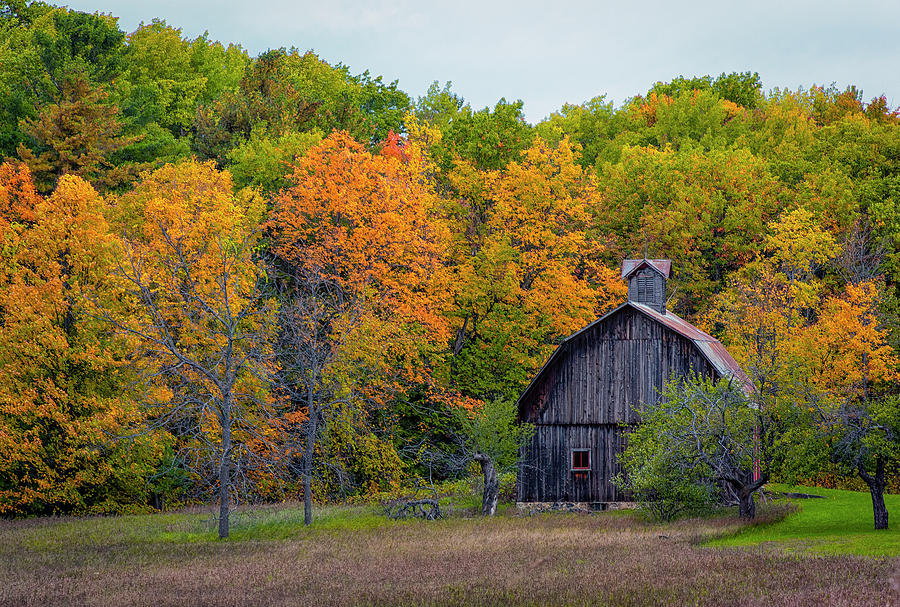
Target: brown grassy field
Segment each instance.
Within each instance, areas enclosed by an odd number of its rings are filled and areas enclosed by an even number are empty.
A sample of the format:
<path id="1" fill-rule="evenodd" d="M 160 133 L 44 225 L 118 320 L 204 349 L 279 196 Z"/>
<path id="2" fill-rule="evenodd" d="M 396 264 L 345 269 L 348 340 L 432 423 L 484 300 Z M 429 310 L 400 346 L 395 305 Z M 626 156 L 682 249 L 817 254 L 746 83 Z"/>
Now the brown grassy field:
<path id="1" fill-rule="evenodd" d="M 702 540 L 740 523 L 732 519 L 694 520 L 663 526 L 648 524 L 630 514 L 516 516 L 512 511 L 493 519 L 457 518 L 435 522 L 389 522 L 374 514 L 333 508 L 312 530 L 296 526 L 296 518 L 271 510 L 243 523 L 238 519 L 232 541 L 218 542 L 205 530 L 204 515 L 190 514 L 90 519 L 48 519 L 0 522 L 0 606 L 63 605 L 119 606 L 124 605 L 477 605 L 809 605 L 900 605 L 900 560 L 843 556 L 792 555 L 776 548 L 711 548 L 700 545 Z"/>

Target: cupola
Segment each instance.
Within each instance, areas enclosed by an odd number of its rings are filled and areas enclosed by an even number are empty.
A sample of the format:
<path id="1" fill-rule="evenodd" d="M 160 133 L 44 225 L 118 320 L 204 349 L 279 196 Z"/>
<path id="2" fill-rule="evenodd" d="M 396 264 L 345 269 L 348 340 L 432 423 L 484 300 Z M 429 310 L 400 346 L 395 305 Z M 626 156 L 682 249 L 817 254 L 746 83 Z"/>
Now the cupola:
<path id="1" fill-rule="evenodd" d="M 666 281 L 669 277 L 671 272 L 671 261 L 667 259 L 628 259 L 624 260 L 622 268 L 622 278 L 628 281 L 628 301 L 648 306 L 665 315 L 666 310 Z"/>

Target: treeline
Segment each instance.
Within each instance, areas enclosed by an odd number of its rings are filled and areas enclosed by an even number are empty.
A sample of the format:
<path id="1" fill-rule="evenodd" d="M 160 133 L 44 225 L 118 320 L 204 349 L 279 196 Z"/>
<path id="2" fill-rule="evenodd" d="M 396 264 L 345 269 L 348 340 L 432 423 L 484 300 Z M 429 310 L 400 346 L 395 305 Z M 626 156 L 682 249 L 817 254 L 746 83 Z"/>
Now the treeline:
<path id="1" fill-rule="evenodd" d="M 243 499 L 344 495 L 390 489 L 416 477 L 442 478 L 461 473 L 461 410 L 477 416 L 484 403 L 515 399 L 559 340 L 625 300 L 618 267 L 625 256 L 669 257 L 675 270 L 669 307 L 722 339 L 745 368 L 764 369 L 770 398 L 791 401 L 801 388 L 848 396 L 891 390 L 896 379 L 897 313 L 895 286 L 900 274 L 900 128 L 897 114 L 883 97 L 866 102 L 853 87 L 764 92 L 758 75 L 746 73 L 661 82 L 617 108 L 599 97 L 580 105 L 567 105 L 535 126 L 524 120 L 521 100 L 475 110 L 449 86 L 434 85 L 415 102 L 395 84 L 290 48 L 251 57 L 240 47 L 184 35 L 160 20 L 125 35 L 114 19 L 21 0 L 0 1 L 0 224 L 0 515 L 121 511 L 205 498 L 233 486 Z M 784 456 L 782 473 L 834 483 L 849 474 L 846 465 L 808 454 L 799 462 Z"/>

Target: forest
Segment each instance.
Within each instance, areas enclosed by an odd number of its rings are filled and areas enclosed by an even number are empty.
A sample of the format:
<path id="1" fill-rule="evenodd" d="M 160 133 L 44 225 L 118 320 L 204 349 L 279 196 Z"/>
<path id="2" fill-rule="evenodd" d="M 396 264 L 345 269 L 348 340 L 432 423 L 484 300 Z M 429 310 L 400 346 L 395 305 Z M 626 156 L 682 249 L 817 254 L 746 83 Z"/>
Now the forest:
<path id="1" fill-rule="evenodd" d="M 472 474 L 472 442 L 515 400 L 561 340 L 625 301 L 622 259 L 647 256 L 674 260 L 668 308 L 721 340 L 753 380 L 757 402 L 771 412 L 770 478 L 838 488 L 900 488 L 898 373 L 900 369 L 900 113 L 883 97 L 866 99 L 854 86 L 814 85 L 796 90 L 764 89 L 759 74 L 748 72 L 661 80 L 616 108 L 601 95 L 578 105 L 566 104 L 537 124 L 527 123 L 520 100 L 474 109 L 447 81 L 415 99 L 378 75 L 329 64 L 310 51 L 280 48 L 252 57 L 240 45 L 184 36 L 178 26 L 157 20 L 124 33 L 113 16 L 79 12 L 40 2 L 1 0 L 0 5 L 0 465 L 0 517 L 141 512 L 194 502 L 337 501 Z"/>

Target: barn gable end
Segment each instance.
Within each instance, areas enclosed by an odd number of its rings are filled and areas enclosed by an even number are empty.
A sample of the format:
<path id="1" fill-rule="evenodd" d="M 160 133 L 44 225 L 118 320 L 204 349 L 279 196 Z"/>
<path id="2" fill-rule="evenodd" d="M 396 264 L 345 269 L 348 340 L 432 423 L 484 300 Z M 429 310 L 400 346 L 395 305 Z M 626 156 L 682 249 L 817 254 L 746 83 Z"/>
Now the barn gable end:
<path id="1" fill-rule="evenodd" d="M 734 377 L 745 384 L 747 378 L 719 342 L 672 313 L 635 301 L 629 301 L 568 338 L 560 345 L 519 399 L 519 420 L 534 424 L 536 433 L 520 454 L 518 492 L 520 502 L 620 502 L 628 499 L 611 482 L 618 471 L 617 455 L 623 450 L 628 426 L 638 423 L 639 403 L 655 403 L 664 385 L 671 377 L 695 374 L 713 378 Z M 628 276 L 632 278 L 644 270 L 664 274 L 658 267 L 634 263 Z M 589 470 L 584 470 L 585 450 L 589 451 Z"/>

